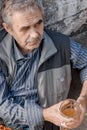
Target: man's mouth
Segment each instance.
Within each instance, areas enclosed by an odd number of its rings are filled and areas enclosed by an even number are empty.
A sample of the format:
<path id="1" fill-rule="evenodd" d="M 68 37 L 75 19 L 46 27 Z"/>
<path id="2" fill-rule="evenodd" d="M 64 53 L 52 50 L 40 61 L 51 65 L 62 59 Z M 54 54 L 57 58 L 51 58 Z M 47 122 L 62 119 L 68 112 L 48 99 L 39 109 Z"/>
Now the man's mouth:
<path id="1" fill-rule="evenodd" d="M 27 42 L 26 45 L 31 46 L 33 46 L 40 42 L 41 41 L 35 41 L 33 42 Z"/>
<path id="2" fill-rule="evenodd" d="M 29 44 L 30 46 L 35 45 L 35 44 L 40 42 L 41 41 L 41 37 L 39 36 L 36 38 L 31 38 L 27 39 L 26 44 Z"/>

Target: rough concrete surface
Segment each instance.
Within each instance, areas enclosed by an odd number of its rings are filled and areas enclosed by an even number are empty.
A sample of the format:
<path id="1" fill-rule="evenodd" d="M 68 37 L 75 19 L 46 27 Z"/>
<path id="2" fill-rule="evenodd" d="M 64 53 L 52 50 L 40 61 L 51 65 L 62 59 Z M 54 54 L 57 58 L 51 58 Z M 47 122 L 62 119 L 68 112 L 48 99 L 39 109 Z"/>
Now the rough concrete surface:
<path id="1" fill-rule="evenodd" d="M 45 14 L 45 26 L 47 26 L 47 27 L 52 29 L 55 30 L 59 31 L 65 34 L 69 34 L 68 35 L 73 31 L 74 32 L 78 30 L 83 24 L 87 22 L 87 0 L 42 0 Z"/>

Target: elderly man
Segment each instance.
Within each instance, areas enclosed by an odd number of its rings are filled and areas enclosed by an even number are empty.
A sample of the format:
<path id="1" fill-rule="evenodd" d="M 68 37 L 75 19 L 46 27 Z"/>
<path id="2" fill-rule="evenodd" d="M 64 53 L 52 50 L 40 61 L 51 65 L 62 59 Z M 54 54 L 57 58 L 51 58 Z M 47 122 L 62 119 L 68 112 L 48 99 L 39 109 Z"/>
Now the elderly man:
<path id="1" fill-rule="evenodd" d="M 4 29 L 9 33 L 4 32 L 2 29 L 1 33 L 3 37 L 0 43 L 0 116 L 8 126 L 15 129 L 30 130 L 58 130 L 60 125 L 64 123 L 64 127 L 72 129 L 73 128 L 78 127 L 81 123 L 84 117 L 86 109 L 87 85 L 87 50 L 85 49 L 79 44 L 75 42 L 65 35 L 47 30 L 44 31 L 43 14 L 43 10 L 41 6 L 34 0 L 4 0 L 2 3 L 2 9 L 1 9 L 3 24 Z M 62 100 L 66 99 L 69 91 L 71 79 L 71 62 L 73 67 L 81 70 L 81 80 L 83 85 L 81 93 L 77 100 L 80 105 L 80 113 L 79 120 L 74 120 L 70 117 L 69 119 L 62 117 L 58 110 Z"/>

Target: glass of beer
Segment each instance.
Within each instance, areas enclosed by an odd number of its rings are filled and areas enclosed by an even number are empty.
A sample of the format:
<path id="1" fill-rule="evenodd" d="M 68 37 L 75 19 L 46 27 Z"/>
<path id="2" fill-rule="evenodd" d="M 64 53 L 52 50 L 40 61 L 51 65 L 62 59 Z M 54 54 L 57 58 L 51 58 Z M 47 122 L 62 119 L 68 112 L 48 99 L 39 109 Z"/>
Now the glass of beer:
<path id="1" fill-rule="evenodd" d="M 68 118 L 70 118 L 79 119 L 80 111 L 79 105 L 77 101 L 73 99 L 68 99 L 64 100 L 61 104 L 59 109 L 62 116 Z M 63 126 L 60 126 L 60 130 L 66 130 L 68 129 L 61 127 Z"/>

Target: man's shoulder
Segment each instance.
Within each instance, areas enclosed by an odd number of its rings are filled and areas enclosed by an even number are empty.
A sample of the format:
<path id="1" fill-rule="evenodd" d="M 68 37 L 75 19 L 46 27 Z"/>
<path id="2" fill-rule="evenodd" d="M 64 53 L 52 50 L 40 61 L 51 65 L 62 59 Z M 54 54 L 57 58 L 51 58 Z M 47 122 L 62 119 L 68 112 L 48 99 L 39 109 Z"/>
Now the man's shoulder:
<path id="1" fill-rule="evenodd" d="M 8 34 L 4 28 L 3 28 L 1 29 L 0 30 L 0 43 L 4 38 L 7 34 Z"/>
<path id="2" fill-rule="evenodd" d="M 59 32 L 50 30 L 46 28 L 45 31 L 51 38 L 53 40 L 54 44 L 59 45 L 57 46 L 62 45 L 60 46 L 64 45 L 62 46 L 70 44 L 70 40 L 69 36 L 66 35 Z"/>
<path id="3" fill-rule="evenodd" d="M 46 33 L 52 38 L 54 38 L 58 40 L 62 40 L 65 39 L 63 40 L 68 39 L 69 41 L 69 36 L 68 36 L 57 31 L 55 31 L 45 28 Z"/>

